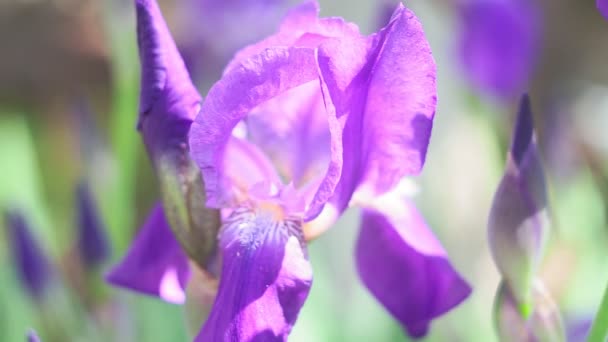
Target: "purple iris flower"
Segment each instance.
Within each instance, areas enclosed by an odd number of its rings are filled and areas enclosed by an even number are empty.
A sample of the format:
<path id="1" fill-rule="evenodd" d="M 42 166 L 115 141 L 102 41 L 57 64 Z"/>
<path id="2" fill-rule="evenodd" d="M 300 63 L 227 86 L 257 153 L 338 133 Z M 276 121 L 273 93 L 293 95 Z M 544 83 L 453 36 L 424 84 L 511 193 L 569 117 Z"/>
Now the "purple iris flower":
<path id="1" fill-rule="evenodd" d="M 498 97 L 508 99 L 521 93 L 526 89 L 540 51 L 540 44 L 541 12 L 536 0 L 471 0 L 462 2 L 459 6 L 462 27 L 459 45 L 459 56 L 464 69 L 473 85 L 480 90 L 494 95 Z"/>
<path id="2" fill-rule="evenodd" d="M 596 0 L 596 4 L 598 9 L 603 16 L 607 19 L 608 19 L 608 1 L 606 0 Z"/>
<path id="3" fill-rule="evenodd" d="M 447 255 L 410 200 L 404 196 L 401 185 L 405 177 L 419 174 L 424 163 L 436 106 L 435 63 L 420 23 L 411 11 L 399 4 L 387 25 L 377 33 L 364 37 L 355 25 L 338 18 L 319 18 L 317 2 L 307 2 L 290 11 L 275 34 L 238 52 L 227 66 L 221 79 L 211 88 L 204 102 L 193 88 L 155 1 L 137 0 L 138 28 L 142 66 L 142 134 L 155 165 L 162 172 L 167 153 L 166 141 L 179 141 L 183 151 L 188 149 L 204 181 L 204 210 L 221 213 L 221 228 L 216 231 L 221 270 L 215 303 L 196 341 L 247 341 L 286 340 L 312 285 L 312 268 L 307 257 L 307 242 L 319 236 L 350 206 L 362 208 L 362 226 L 356 249 L 356 263 L 364 284 L 413 337 L 424 336 L 431 321 L 457 305 L 470 294 L 470 288 L 449 263 Z M 140 234 L 122 264 L 113 270 L 109 280 L 122 285 L 171 300 L 162 290 L 166 284 L 175 294 L 173 302 L 183 302 L 188 263 L 186 253 L 192 260 L 196 253 L 189 252 L 168 213 L 167 198 L 163 198 L 164 214 L 159 206 Z M 185 130 L 190 126 L 188 145 L 181 145 Z M 177 241 L 169 238 L 170 228 L 176 233 Z M 190 161 L 182 153 L 180 159 L 188 166 Z M 175 122 L 183 122 L 179 130 L 172 129 Z M 186 254 L 180 254 L 180 243 Z"/>
<path id="4" fill-rule="evenodd" d="M 109 255 L 109 244 L 105 232 L 105 228 L 97 210 L 97 207 L 87 184 L 83 182 L 78 185 L 76 192 L 77 220 L 78 234 L 78 248 L 82 259 L 85 265 L 90 267 L 94 267 L 106 260 Z"/>
<path id="5" fill-rule="evenodd" d="M 41 299 L 50 282 L 51 275 L 49 262 L 45 254 L 34 238 L 25 217 L 18 211 L 12 210 L 5 213 L 5 220 L 8 231 L 8 237 L 16 270 L 23 286 L 32 297 L 36 299 Z"/>

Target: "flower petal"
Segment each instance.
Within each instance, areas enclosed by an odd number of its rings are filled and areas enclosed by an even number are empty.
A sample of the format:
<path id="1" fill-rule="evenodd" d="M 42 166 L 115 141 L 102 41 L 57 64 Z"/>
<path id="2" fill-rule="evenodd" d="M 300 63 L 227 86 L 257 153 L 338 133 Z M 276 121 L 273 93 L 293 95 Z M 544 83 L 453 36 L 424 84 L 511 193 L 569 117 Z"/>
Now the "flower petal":
<path id="1" fill-rule="evenodd" d="M 502 97 L 511 97 L 523 91 L 532 73 L 539 50 L 540 42 L 540 26 L 541 18 L 540 11 L 534 1 L 522 0 L 499 1 L 501 0 L 483 1 L 476 0 L 464 2 L 460 10 L 463 24 L 459 46 L 459 54 L 464 69 L 474 85 L 483 91 L 487 91 Z"/>
<path id="2" fill-rule="evenodd" d="M 413 13 L 399 4 L 387 27 L 364 41 L 356 37 L 322 45 L 318 53 L 319 66 L 330 100 L 334 107 L 338 118 L 347 117 L 341 142 L 344 149 L 344 162 L 342 177 L 332 200 L 341 211 L 346 207 L 354 190 L 363 185 L 370 195 L 381 194 L 392 187 L 404 176 L 419 173 L 424 163 L 436 105 L 435 64 L 421 25 Z"/>
<path id="3" fill-rule="evenodd" d="M 218 341 L 285 341 L 308 294 L 312 281 L 312 269 L 306 257 L 306 249 L 301 243 L 301 222 L 288 219 L 278 222 L 266 214 L 253 212 L 248 210 L 239 210 L 232 214 L 223 228 L 220 243 L 223 253 L 223 267 L 217 296 L 211 314 L 196 339 L 197 342 Z"/>
<path id="4" fill-rule="evenodd" d="M 288 91 L 272 99 L 257 107 L 247 118 L 247 125 L 250 140 L 262 148 L 278 167 L 284 177 L 299 187 L 312 180 L 317 175 L 325 173 L 330 157 L 330 136 L 327 117 L 318 81 L 311 81 Z"/>
<path id="5" fill-rule="evenodd" d="M 282 184 L 282 182 L 274 167 L 263 152 L 255 145 L 245 140 L 231 136 L 226 147 L 226 152 L 223 169 L 225 170 L 229 182 L 222 185 L 222 188 L 231 190 L 224 194 L 221 202 L 228 203 L 237 204 L 245 200 L 249 191 L 257 185 L 263 184 L 275 189 L 279 189 Z"/>
<path id="6" fill-rule="evenodd" d="M 146 294 L 159 297 L 169 302 L 179 304 L 183 303 L 185 299 L 185 288 L 190 275 L 188 259 L 173 235 L 168 224 L 162 207 L 160 203 L 155 205 L 149 217 L 141 229 L 127 254 L 120 264 L 116 265 L 106 277 L 107 282 L 117 286 L 126 288 Z"/>
<path id="7" fill-rule="evenodd" d="M 207 204 L 212 207 L 218 207 L 225 191 L 221 186 L 227 182 L 224 168 L 225 150 L 233 128 L 253 109 L 264 102 L 288 90 L 317 78 L 314 50 L 309 48 L 288 48 L 280 47 L 267 50 L 246 60 L 243 64 L 228 73 L 212 87 L 203 105 L 200 113 L 192 125 L 190 133 L 190 145 L 193 158 L 201 169 L 205 182 L 207 194 Z"/>
<path id="8" fill-rule="evenodd" d="M 472 290 L 451 265 L 444 250 L 427 226 L 422 217 L 413 204 L 393 192 L 372 200 L 358 198 L 363 209 L 361 228 L 356 247 L 356 258 L 358 271 L 363 282 L 371 292 L 402 325 L 412 337 L 420 337 L 425 335 L 431 321 L 445 313 L 463 301 Z"/>
<path id="9" fill-rule="evenodd" d="M 147 148 L 153 159 L 155 154 L 168 148 L 181 152 L 187 140 L 187 136 L 190 125 L 200 107 L 201 97 L 191 81 L 186 68 L 155 0 L 136 0 L 137 28 L 137 35 L 141 64 L 141 81 L 140 114 L 138 127 L 142 132 Z"/>

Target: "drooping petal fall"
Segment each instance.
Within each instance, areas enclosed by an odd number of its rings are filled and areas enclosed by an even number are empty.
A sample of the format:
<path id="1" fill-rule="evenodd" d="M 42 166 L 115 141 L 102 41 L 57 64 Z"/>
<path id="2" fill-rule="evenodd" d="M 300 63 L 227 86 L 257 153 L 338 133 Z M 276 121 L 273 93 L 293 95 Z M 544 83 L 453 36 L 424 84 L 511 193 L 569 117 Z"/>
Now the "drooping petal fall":
<path id="1" fill-rule="evenodd" d="M 248 209 L 240 209 L 232 214 L 226 221 L 221 231 L 220 242 L 223 258 L 223 267 L 217 296 L 209 317 L 195 341 L 199 342 L 216 341 L 286 341 L 312 284 L 312 269 L 307 259 L 306 247 L 302 244 L 301 221 L 284 218 L 279 221 L 268 213 L 252 211 Z"/>
<path id="2" fill-rule="evenodd" d="M 361 227 L 356 246 L 356 259 L 358 272 L 363 282 L 370 291 L 401 324 L 410 336 L 418 338 L 426 335 L 432 320 L 442 315 L 456 306 L 469 296 L 471 289 L 449 262 L 446 253 L 426 224 L 423 218 L 413 204 L 394 190 L 378 198 L 367 198 L 356 195 L 357 203 L 363 207 Z"/>
<path id="3" fill-rule="evenodd" d="M 182 304 L 185 299 L 185 288 L 190 275 L 188 260 L 170 229 L 161 205 L 156 204 L 123 260 L 111 270 L 105 279 L 110 283 L 116 286 L 122 287 L 145 294 L 159 297 L 168 302 Z"/>

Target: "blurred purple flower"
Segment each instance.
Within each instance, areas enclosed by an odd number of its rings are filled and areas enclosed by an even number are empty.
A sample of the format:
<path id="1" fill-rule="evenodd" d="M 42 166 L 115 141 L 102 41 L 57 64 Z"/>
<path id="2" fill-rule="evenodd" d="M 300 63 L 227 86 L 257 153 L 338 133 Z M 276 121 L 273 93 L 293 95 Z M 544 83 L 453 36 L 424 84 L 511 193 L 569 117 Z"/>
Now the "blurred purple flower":
<path id="1" fill-rule="evenodd" d="M 541 35 L 541 12 L 535 0 L 471 0 L 462 2 L 459 9 L 461 18 L 461 34 L 459 44 L 459 54 L 463 68 L 473 85 L 481 91 L 490 93 L 501 98 L 510 98 L 519 94 L 525 89 L 532 74 L 540 51 Z"/>
<path id="2" fill-rule="evenodd" d="M 290 11 L 276 34 L 239 51 L 225 69 L 224 75 L 212 88 L 198 111 L 200 97 L 196 94 L 158 8 L 154 0 L 136 0 L 142 69 L 142 114 L 139 127 L 162 181 L 167 165 L 190 165 L 184 150 L 188 151 L 203 174 L 206 210 L 222 211 L 222 225 L 219 235 L 219 255 L 223 261 L 216 301 L 196 341 L 286 340 L 312 285 L 312 271 L 305 244 L 331 226 L 350 204 L 363 207 L 361 238 L 357 245 L 357 264 L 363 282 L 414 337 L 424 336 L 431 321 L 467 298 L 471 289 L 452 268 L 442 248 L 411 203 L 402 195 L 400 185 L 404 177 L 420 173 L 424 162 L 436 106 L 435 64 L 421 26 L 413 13 L 399 4 L 387 26 L 372 36 L 361 36 L 356 26 L 337 18 L 318 18 L 318 4 L 310 1 Z M 170 225 L 187 254 L 196 261 L 180 230 L 175 229 L 165 197 L 163 203 L 167 220 L 153 219 L 143 228 L 125 260 L 109 276 L 111 282 L 168 299 L 160 290 L 165 277 L 173 268 L 172 288 L 181 287 L 181 300 L 185 285 L 179 271 L 187 260 L 169 237 L 149 242 Z M 189 132 L 189 145 L 183 145 L 186 128 L 198 112 Z M 184 164 L 164 162 L 176 152 Z M 184 174 L 179 167 L 169 173 Z M 154 215 L 163 215 L 158 206 Z M 179 187 L 166 191 L 173 194 Z"/>
<path id="3" fill-rule="evenodd" d="M 34 330 L 30 329 L 27 334 L 27 342 L 39 342 L 41 341 L 37 334 Z"/>
<path id="4" fill-rule="evenodd" d="M 537 148 L 529 96 L 523 95 L 509 153 L 505 172 L 494 197 L 488 223 L 490 248 L 494 260 L 510 291 L 524 311 L 532 299 L 532 287 L 535 275 L 543 252 L 549 226 L 547 210 L 547 202 L 544 175 L 539 154 Z"/>
<path id="5" fill-rule="evenodd" d="M 77 246 L 84 264 L 89 267 L 95 267 L 107 259 L 110 252 L 110 247 L 105 232 L 105 228 L 97 210 L 96 204 L 86 183 L 83 182 L 78 185 L 76 192 L 77 222 L 78 232 L 78 242 Z"/>
<path id="6" fill-rule="evenodd" d="M 596 0 L 597 7 L 601 14 L 607 19 L 608 19 L 608 0 Z"/>
<path id="7" fill-rule="evenodd" d="M 50 282 L 51 274 L 49 261 L 40 246 L 39 246 L 31 232 L 25 217 L 19 211 L 12 210 L 5 213 L 5 220 L 8 231 L 8 239 L 12 252 L 13 261 L 15 264 L 15 268 L 23 286 L 28 293 L 36 299 L 41 299 Z"/>
<path id="8" fill-rule="evenodd" d="M 183 28 L 185 33 L 180 40 L 180 50 L 183 54 L 190 73 L 196 81 L 204 80 L 212 83 L 221 73 L 222 69 L 234 53 L 243 46 L 259 40 L 275 31 L 286 9 L 288 1 L 284 0 L 187 0 L 182 8 L 184 21 Z M 218 32 L 222 33 L 218 40 Z"/>
<path id="9" fill-rule="evenodd" d="M 591 315 L 590 317 L 574 319 L 566 319 L 566 324 L 567 342 L 582 342 L 586 341 L 586 340 L 591 328 L 593 318 Z"/>

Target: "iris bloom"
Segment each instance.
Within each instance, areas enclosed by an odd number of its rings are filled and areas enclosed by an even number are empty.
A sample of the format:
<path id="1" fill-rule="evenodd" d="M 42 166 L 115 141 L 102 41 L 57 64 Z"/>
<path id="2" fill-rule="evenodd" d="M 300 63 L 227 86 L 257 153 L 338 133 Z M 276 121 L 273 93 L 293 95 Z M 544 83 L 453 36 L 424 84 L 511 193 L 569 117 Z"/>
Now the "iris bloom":
<path id="1" fill-rule="evenodd" d="M 502 98 L 511 98 L 518 95 L 525 89 L 532 74 L 540 49 L 540 23 L 542 19 L 539 6 L 536 0 L 463 0 L 459 7 L 462 26 L 458 52 L 463 68 L 473 85 L 480 90 Z"/>
<path id="2" fill-rule="evenodd" d="M 507 161 L 506 170 L 494 197 L 488 224 L 490 249 L 494 260 L 500 272 L 518 303 L 522 304 L 531 302 L 533 285 L 546 242 L 548 231 L 550 227 L 547 209 L 547 201 L 545 179 L 540 157 L 537 146 L 529 97 L 526 95 L 522 98 L 513 136 L 512 142 Z"/>
<path id="3" fill-rule="evenodd" d="M 424 336 L 431 321 L 466 299 L 471 289 L 450 265 L 446 254 L 411 201 L 402 194 L 403 177 L 419 174 L 424 162 L 436 106 L 435 64 L 421 25 L 413 13 L 399 4 L 386 27 L 368 37 L 360 34 L 356 26 L 339 18 L 318 18 L 318 4 L 309 1 L 290 11 L 275 34 L 238 52 L 227 66 L 221 79 L 213 86 L 203 102 L 192 85 L 154 0 L 137 0 L 139 42 L 142 65 L 142 104 L 146 119 L 164 123 L 147 137 L 144 120 L 144 139 L 152 155 L 165 150 L 152 147 L 164 140 L 182 141 L 185 129 L 173 130 L 175 124 L 191 125 L 186 146 L 204 181 L 205 210 L 221 212 L 215 257 L 221 259 L 219 285 L 212 309 L 196 341 L 247 341 L 286 340 L 312 285 L 312 270 L 305 245 L 332 225 L 349 205 L 362 208 L 361 232 L 356 247 L 356 264 L 364 284 L 413 337 Z M 136 240 L 124 262 L 109 275 L 112 282 L 182 303 L 188 263 L 179 246 L 184 236 L 177 232 L 177 241 L 167 236 L 174 224 L 163 220 L 163 211 L 159 206 Z M 194 260 L 212 275 L 212 264 Z M 182 155 L 185 165 L 189 165 L 188 156 Z M 170 206 L 164 197 L 164 212 Z"/>

